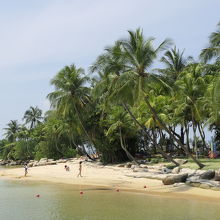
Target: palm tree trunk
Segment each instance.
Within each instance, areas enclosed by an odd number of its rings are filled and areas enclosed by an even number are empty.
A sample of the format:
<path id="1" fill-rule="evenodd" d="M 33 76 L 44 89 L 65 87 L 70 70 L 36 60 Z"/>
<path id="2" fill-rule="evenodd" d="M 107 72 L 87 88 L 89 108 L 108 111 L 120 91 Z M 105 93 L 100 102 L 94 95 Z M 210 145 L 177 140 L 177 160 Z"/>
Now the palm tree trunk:
<path id="1" fill-rule="evenodd" d="M 93 140 L 91 138 L 83 125 L 82 121 L 79 114 L 78 110 L 75 104 L 74 103 L 74 108 L 78 118 L 81 126 L 83 130 L 91 144 L 93 144 L 94 146 Z M 94 157 L 93 159 L 86 151 L 85 149 L 86 154 L 88 158 L 94 161 Z"/>
<path id="2" fill-rule="evenodd" d="M 193 122 L 193 127 L 194 141 L 194 151 L 196 155 L 196 158 L 198 158 L 198 154 L 197 141 L 196 132 L 197 128 L 196 130 L 197 126 L 195 122 Z"/>
<path id="3" fill-rule="evenodd" d="M 123 140 L 121 132 L 121 128 L 119 128 L 120 134 L 120 141 L 122 149 L 124 150 L 128 158 L 132 161 L 133 161 L 138 165 L 139 164 L 136 160 L 130 153 L 127 149 L 126 146 L 124 146 Z"/>
<path id="4" fill-rule="evenodd" d="M 205 150 L 205 148 L 208 148 L 206 146 L 205 135 L 204 130 L 203 132 L 202 126 L 199 122 L 198 124 L 198 128 L 200 135 L 202 139 L 203 145 L 203 154 Z"/>
<path id="5" fill-rule="evenodd" d="M 184 143 L 184 129 L 182 125 L 181 126 L 181 130 L 180 128 L 181 132 L 181 136 L 180 134 L 181 138 L 182 139 L 180 139 L 183 145 Z"/>
<path id="6" fill-rule="evenodd" d="M 160 123 L 163 128 L 174 140 L 175 141 L 176 141 L 189 157 L 191 157 L 196 164 L 201 168 L 202 168 L 206 165 L 203 164 L 195 158 L 181 142 L 180 140 L 176 138 L 174 134 L 173 134 L 171 130 L 169 130 L 164 122 L 163 122 L 154 109 L 151 105 L 147 97 L 145 97 L 146 104 L 147 104 L 150 110 L 154 116 L 156 120 Z"/>
<path id="7" fill-rule="evenodd" d="M 136 118 L 130 110 L 128 106 L 124 103 L 122 104 L 124 108 L 134 121 L 143 131 L 149 139 L 153 142 L 153 140 L 152 139 L 146 131 L 145 125 L 144 127 Z M 176 162 L 176 160 L 175 162 L 171 156 L 168 156 L 163 150 L 163 154 L 161 153 L 164 158 L 167 159 L 172 162 L 176 165 L 178 166 L 181 165 Z"/>
<path id="8" fill-rule="evenodd" d="M 153 148 L 154 154 L 157 154 L 157 138 L 155 133 L 155 129 L 152 129 L 153 143 Z"/>
<path id="9" fill-rule="evenodd" d="M 190 152 L 190 148 L 189 139 L 189 128 L 186 122 L 185 121 L 185 126 L 186 138 L 186 142 L 189 153 Z"/>

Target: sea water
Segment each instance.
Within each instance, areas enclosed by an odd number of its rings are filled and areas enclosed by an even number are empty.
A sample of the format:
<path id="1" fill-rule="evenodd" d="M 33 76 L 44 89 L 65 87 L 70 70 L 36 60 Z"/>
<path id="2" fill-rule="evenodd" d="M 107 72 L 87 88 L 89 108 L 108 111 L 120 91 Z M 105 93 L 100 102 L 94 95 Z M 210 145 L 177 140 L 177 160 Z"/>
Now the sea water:
<path id="1" fill-rule="evenodd" d="M 216 201 L 210 202 L 207 200 L 202 200 L 191 198 L 185 198 L 167 197 L 162 195 L 153 195 L 140 193 L 126 192 L 122 190 L 118 192 L 114 190 L 110 189 L 61 184 L 57 184 L 40 182 L 38 183 L 26 181 L 8 181 L 0 179 L 0 220 L 208 220 L 206 219 L 216 220 L 220 220 L 220 202 Z M 81 190 L 84 194 L 79 194 Z"/>

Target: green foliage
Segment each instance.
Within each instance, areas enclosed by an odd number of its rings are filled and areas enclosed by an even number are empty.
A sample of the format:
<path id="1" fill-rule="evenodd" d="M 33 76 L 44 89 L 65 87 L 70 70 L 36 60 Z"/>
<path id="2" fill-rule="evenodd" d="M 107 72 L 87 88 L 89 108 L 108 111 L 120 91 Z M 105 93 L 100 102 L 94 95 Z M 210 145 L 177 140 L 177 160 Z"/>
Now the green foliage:
<path id="1" fill-rule="evenodd" d="M 170 50 L 170 40 L 165 40 L 155 48 L 154 38 L 145 38 L 142 30 L 138 29 L 134 31 L 129 31 L 126 39 L 116 41 L 114 45 L 105 49 L 104 53 L 99 56 L 89 70 L 93 73 L 92 78 L 86 76 L 84 70 L 73 65 L 66 66 L 59 71 L 50 82 L 55 88 L 48 96 L 52 107 L 42 118 L 42 111 L 37 107 L 31 107 L 25 112 L 23 120 L 25 124 L 21 125 L 15 120 L 11 120 L 5 129 L 5 139 L 0 140 L 0 157 L 5 159 L 26 160 L 34 158 L 38 160 L 43 157 L 58 159 L 73 157 L 80 155 L 98 154 L 104 163 L 114 163 L 129 160 L 137 154 L 152 157 L 151 163 L 167 162 L 167 159 L 154 157 L 162 151 L 164 155 L 169 154 L 182 155 L 186 153 L 192 156 L 198 148 L 203 155 L 207 154 L 208 146 L 204 130 L 205 126 L 211 126 L 216 132 L 216 141 L 220 142 L 219 137 L 220 81 L 218 76 L 220 72 L 219 55 L 219 29 L 210 35 L 210 47 L 201 53 L 201 58 L 205 61 L 216 58 L 212 64 L 196 63 L 189 57 L 185 58 L 183 53 L 175 47 Z M 164 68 L 151 71 L 151 66 L 160 53 L 165 50 L 161 60 Z M 189 134 L 194 131 L 193 145 L 189 139 Z M 188 151 L 183 149 L 187 145 Z"/>
<path id="2" fill-rule="evenodd" d="M 49 146 L 47 142 L 43 141 L 42 141 L 38 143 L 35 148 L 35 155 L 34 159 L 36 160 L 40 160 L 42 158 L 51 158 L 50 155 Z"/>

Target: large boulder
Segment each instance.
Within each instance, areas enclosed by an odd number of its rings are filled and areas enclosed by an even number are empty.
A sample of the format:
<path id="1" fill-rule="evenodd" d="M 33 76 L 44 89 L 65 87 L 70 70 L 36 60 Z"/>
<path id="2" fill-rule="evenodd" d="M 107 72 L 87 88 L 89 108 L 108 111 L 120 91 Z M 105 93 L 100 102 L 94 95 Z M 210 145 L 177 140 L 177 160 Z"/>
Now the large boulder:
<path id="1" fill-rule="evenodd" d="M 213 170 L 208 170 L 206 171 L 200 175 L 200 178 L 203 179 L 209 180 L 213 179 L 215 175 L 215 171 Z"/>
<path id="2" fill-rule="evenodd" d="M 197 171 L 189 168 L 182 168 L 180 171 L 181 174 L 188 173 L 188 176 L 192 176 L 195 175 L 196 172 Z"/>
<path id="3" fill-rule="evenodd" d="M 175 183 L 185 182 L 188 176 L 188 174 L 172 174 L 174 175 L 170 175 L 164 178 L 162 181 L 164 185 L 171 185 Z"/>
<path id="4" fill-rule="evenodd" d="M 217 181 L 209 180 L 194 178 L 195 179 L 191 178 L 190 179 L 188 178 L 186 182 L 186 184 L 194 187 L 197 187 L 205 189 L 209 189 L 216 190 L 220 191 L 220 183 Z"/>
<path id="5" fill-rule="evenodd" d="M 220 169 L 218 170 L 216 170 L 215 173 L 214 180 L 216 181 L 220 181 Z"/>
<path id="6" fill-rule="evenodd" d="M 181 170 L 180 167 L 176 167 L 170 172 L 173 174 L 178 174 L 180 171 Z"/>

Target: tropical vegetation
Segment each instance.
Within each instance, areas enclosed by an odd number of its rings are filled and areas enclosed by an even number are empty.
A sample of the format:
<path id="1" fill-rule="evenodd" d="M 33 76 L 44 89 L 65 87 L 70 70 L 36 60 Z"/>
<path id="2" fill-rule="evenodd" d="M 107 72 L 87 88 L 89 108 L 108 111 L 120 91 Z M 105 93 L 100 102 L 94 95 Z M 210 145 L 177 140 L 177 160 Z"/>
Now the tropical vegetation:
<path id="1" fill-rule="evenodd" d="M 184 51 L 179 50 L 170 39 L 166 39 L 156 46 L 154 38 L 146 38 L 142 30 L 128 31 L 127 37 L 117 41 L 110 47 L 105 48 L 103 53 L 97 57 L 87 73 L 81 68 L 74 64 L 66 66 L 57 73 L 51 81 L 54 90 L 47 95 L 52 107 L 43 115 L 39 108 L 31 106 L 24 114 L 23 123 L 19 124 L 17 120 L 12 120 L 6 125 L 4 139 L 0 140 L 0 156 L 5 159 L 22 160 L 39 159 L 44 157 L 57 159 L 85 155 L 93 161 L 98 157 L 105 163 L 113 163 L 130 160 L 138 163 L 140 158 L 161 158 L 165 161 L 170 161 L 178 165 L 174 158 L 179 157 L 184 157 L 188 158 L 201 168 L 205 165 L 199 160 L 209 156 L 210 146 L 207 135 L 207 130 L 213 132 L 217 148 L 220 141 L 220 77 L 220 22 L 215 32 L 211 33 L 208 47 L 201 50 L 201 54 L 197 60 L 185 56 Z M 153 68 L 157 65 L 161 68 Z"/>

